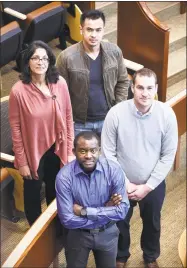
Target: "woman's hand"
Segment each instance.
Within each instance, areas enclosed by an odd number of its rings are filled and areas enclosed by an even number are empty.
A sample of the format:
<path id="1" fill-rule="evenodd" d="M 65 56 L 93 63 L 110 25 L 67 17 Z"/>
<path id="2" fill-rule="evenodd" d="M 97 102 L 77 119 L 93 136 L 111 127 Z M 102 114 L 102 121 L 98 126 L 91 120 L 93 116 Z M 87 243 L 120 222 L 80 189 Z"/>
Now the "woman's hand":
<path id="1" fill-rule="evenodd" d="M 26 179 L 28 179 L 32 180 L 32 178 L 30 170 L 28 165 L 27 165 L 20 167 L 19 170 L 20 175 Z"/>

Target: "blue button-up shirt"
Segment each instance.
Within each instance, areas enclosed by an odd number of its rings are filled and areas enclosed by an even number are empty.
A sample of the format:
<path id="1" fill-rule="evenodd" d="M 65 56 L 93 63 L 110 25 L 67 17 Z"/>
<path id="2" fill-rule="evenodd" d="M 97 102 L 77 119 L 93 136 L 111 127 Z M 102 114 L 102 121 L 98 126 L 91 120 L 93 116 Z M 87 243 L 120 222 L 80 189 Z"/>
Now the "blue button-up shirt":
<path id="1" fill-rule="evenodd" d="M 82 170 L 77 160 L 72 161 L 61 169 L 57 175 L 56 182 L 56 194 L 58 215 L 62 224 L 69 229 L 84 228 L 89 229 L 98 228 L 106 224 L 110 221 L 116 221 L 124 219 L 129 209 L 129 203 L 125 187 L 125 181 L 123 171 L 119 165 L 111 160 L 100 157 L 93 172 L 89 175 Z M 106 207 L 105 204 L 109 201 L 111 196 L 116 193 L 121 194 L 122 198 L 120 205 Z M 76 216 L 73 211 L 73 207 L 74 203 L 86 208 L 87 212 L 87 217 Z"/>

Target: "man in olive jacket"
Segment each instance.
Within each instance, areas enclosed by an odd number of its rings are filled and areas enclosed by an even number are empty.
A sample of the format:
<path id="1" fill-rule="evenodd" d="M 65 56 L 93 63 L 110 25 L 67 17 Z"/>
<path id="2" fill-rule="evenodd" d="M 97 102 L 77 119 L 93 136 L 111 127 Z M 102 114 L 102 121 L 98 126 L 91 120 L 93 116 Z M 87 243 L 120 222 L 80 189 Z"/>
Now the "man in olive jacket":
<path id="1" fill-rule="evenodd" d="M 57 60 L 57 69 L 67 82 L 70 94 L 75 124 L 75 136 L 81 131 L 94 131 L 99 135 L 100 135 L 105 117 L 110 108 L 117 103 L 127 99 L 129 83 L 128 76 L 121 49 L 117 45 L 107 42 L 102 41 L 104 33 L 105 17 L 102 11 L 96 10 L 92 10 L 82 14 L 81 19 L 81 24 L 80 28 L 83 40 L 77 44 L 73 45 L 62 51 Z"/>

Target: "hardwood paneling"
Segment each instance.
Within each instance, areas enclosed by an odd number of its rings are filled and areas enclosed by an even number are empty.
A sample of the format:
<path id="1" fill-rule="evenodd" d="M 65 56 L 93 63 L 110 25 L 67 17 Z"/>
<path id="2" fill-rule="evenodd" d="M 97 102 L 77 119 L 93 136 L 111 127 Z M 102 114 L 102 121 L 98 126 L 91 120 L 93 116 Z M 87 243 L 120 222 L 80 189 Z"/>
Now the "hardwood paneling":
<path id="1" fill-rule="evenodd" d="M 136 62 L 143 65 L 147 68 L 151 69 L 157 74 L 159 87 L 158 92 L 158 96 L 161 101 L 166 102 L 167 75 L 168 65 L 169 35 L 169 28 L 158 21 L 158 20 L 151 12 L 148 8 L 145 2 L 118 2 L 118 25 L 117 42 L 119 46 L 122 50 L 124 57 L 128 59 Z"/>

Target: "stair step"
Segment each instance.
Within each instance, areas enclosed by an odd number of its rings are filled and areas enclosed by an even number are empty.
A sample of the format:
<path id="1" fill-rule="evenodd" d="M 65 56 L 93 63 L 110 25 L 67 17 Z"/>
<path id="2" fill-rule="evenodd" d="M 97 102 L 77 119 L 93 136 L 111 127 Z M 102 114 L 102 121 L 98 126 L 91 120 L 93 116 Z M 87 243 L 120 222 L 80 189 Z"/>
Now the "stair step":
<path id="1" fill-rule="evenodd" d="M 106 20 L 108 20 L 108 18 L 110 15 L 115 13 L 116 15 L 117 13 L 117 2 L 95 2 L 95 8 L 101 10 L 103 13 L 104 11 L 105 17 L 106 15 Z"/>
<path id="2" fill-rule="evenodd" d="M 166 99 L 167 101 L 178 94 L 179 93 L 183 91 L 185 88 L 186 90 L 187 85 L 186 87 L 186 78 L 182 80 L 177 83 L 176 83 L 169 87 L 167 87 L 167 94 Z"/>
<path id="3" fill-rule="evenodd" d="M 165 24 L 170 28 L 170 37 L 169 44 L 170 42 L 169 51 L 170 53 L 185 46 L 186 46 L 186 13 L 184 14 L 179 14 L 173 17 L 168 20 L 163 22 Z"/>
<path id="4" fill-rule="evenodd" d="M 161 12 L 161 8 L 164 8 L 164 12 L 167 14 L 171 12 L 174 16 L 169 16 L 165 17 L 165 21 L 160 20 L 163 24 L 167 25 L 170 29 L 169 51 L 170 53 L 177 49 L 179 49 L 186 45 L 186 13 L 182 15 L 178 13 L 180 7 L 179 2 L 150 2 L 152 3 L 147 2 L 149 7 L 152 12 L 159 15 L 159 12 Z M 111 42 L 116 44 L 117 42 L 117 2 L 95 2 L 98 3 L 96 7 L 103 11 L 106 15 L 106 19 L 105 32 L 104 38 L 109 40 Z M 174 8 L 175 6 L 176 12 L 174 13 L 172 12 L 172 8 Z M 156 17 L 160 17 L 162 16 L 158 16 Z M 162 18 L 164 18 L 163 15 Z"/>
<path id="5" fill-rule="evenodd" d="M 180 12 L 180 2 L 146 2 L 147 5 L 151 12 L 162 22 L 167 20 L 174 16 L 178 15 Z"/>
<path id="6" fill-rule="evenodd" d="M 109 40 L 111 42 L 116 44 L 117 42 L 117 15 L 115 12 L 113 15 L 109 17 L 109 19 L 106 18 L 105 31 L 104 38 Z"/>
<path id="7" fill-rule="evenodd" d="M 146 2 L 147 5 L 151 12 L 161 21 L 165 21 L 169 19 L 169 18 L 177 15 L 180 14 L 180 2 Z M 108 20 L 108 17 L 116 11 L 117 11 L 117 3 L 119 2 L 95 2 L 95 8 L 98 9 L 102 10 L 106 16 L 106 20 Z"/>
<path id="8" fill-rule="evenodd" d="M 169 87 L 178 82 L 186 78 L 186 47 L 184 47 L 182 48 L 177 50 L 169 54 L 168 65 L 168 87 Z"/>

